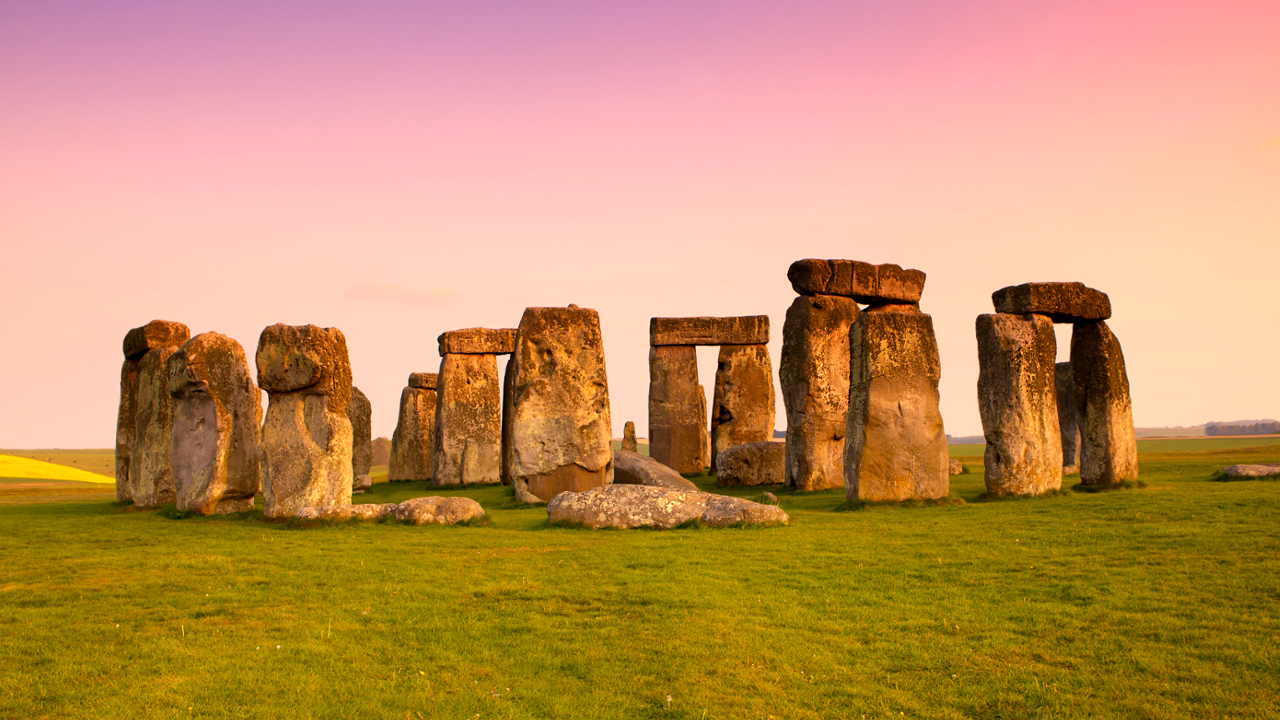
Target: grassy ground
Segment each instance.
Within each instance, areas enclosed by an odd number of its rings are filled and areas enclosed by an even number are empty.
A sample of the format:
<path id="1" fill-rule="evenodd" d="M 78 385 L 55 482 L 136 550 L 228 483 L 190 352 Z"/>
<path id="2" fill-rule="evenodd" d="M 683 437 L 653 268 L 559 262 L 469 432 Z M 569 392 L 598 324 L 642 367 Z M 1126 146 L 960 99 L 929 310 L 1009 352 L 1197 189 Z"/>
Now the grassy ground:
<path id="1" fill-rule="evenodd" d="M 1254 437 L 1151 439 L 1137 439 L 1139 453 L 1179 452 L 1184 451 L 1193 452 L 1209 450 L 1250 448 L 1255 447 L 1280 445 L 1280 436 L 1260 436 Z M 981 444 L 957 444 L 948 446 L 951 457 L 974 456 L 981 458 L 985 446 Z"/>
<path id="2" fill-rule="evenodd" d="M 1222 464 L 1280 460 L 1280 447 L 1142 454 L 1145 489 L 982 503 L 981 459 L 964 457 L 974 472 L 952 478 L 957 505 L 840 510 L 843 492 L 777 493 L 794 520 L 791 528 L 600 532 L 548 527 L 544 508 L 517 507 L 504 487 L 449 490 L 478 499 L 491 515 L 488 527 L 418 528 L 390 524 L 301 527 L 246 517 L 173 519 L 164 511 L 133 511 L 104 498 L 0 507 L 0 717 L 403 717 L 764 718 L 1277 717 L 1280 708 L 1280 482 L 1208 482 Z M 379 483 L 358 502 L 393 502 L 438 491 L 422 483 Z"/>

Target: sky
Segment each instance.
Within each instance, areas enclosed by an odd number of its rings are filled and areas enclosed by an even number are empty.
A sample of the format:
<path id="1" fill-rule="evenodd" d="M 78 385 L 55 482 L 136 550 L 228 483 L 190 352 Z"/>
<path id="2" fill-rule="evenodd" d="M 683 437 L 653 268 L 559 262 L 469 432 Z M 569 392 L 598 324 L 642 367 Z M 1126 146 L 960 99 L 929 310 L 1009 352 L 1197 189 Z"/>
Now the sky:
<path id="1" fill-rule="evenodd" d="M 391 436 L 407 375 L 439 368 L 436 335 L 451 328 L 516 326 L 525 307 L 576 304 L 600 311 L 616 435 L 628 419 L 647 434 L 648 322 L 652 316 L 770 315 L 775 376 L 786 309 L 796 296 L 785 277 L 790 262 L 811 256 L 897 264 L 928 273 L 921 308 L 933 317 L 942 361 L 941 410 L 949 434 L 979 435 L 975 316 L 991 311 L 991 292 L 1028 281 L 1076 280 L 1108 293 L 1130 378 L 1135 424 L 1148 428 L 1280 416 L 1280 8 L 1274 0 L 1021 0 L 524 2 L 76 2 L 0 0 L 0 338 L 0 448 L 113 446 L 123 335 L 157 317 L 232 336 L 253 356 L 261 329 L 277 322 L 338 327 L 347 337 L 355 382 L 372 400 L 374 436 Z M 716 349 L 698 350 L 703 385 L 712 390 Z M 1059 357 L 1068 355 L 1070 329 L 1059 326 Z"/>

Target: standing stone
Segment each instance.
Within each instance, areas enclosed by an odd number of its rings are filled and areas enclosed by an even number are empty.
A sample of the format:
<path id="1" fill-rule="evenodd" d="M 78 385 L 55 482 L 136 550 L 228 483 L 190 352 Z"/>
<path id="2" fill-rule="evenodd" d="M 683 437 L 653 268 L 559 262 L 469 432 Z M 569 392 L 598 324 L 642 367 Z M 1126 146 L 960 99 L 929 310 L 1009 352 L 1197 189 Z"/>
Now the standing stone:
<path id="1" fill-rule="evenodd" d="M 450 353 L 443 356 L 439 372 L 434 445 L 435 462 L 433 485 L 499 483 L 501 478 L 501 389 L 498 379 L 496 356 L 492 354 L 460 354 Z"/>
<path id="2" fill-rule="evenodd" d="M 1136 479 L 1138 475 L 1137 453 L 1128 379 L 1120 344 L 1105 322 L 1075 324 L 1071 346 L 1071 376 L 1081 438 L 1080 457 L 1080 476 L 1083 485 L 1104 486 Z"/>
<path id="3" fill-rule="evenodd" d="M 785 476 L 787 485 L 800 490 L 823 490 L 845 486 L 843 464 L 849 393 L 849 330 L 859 313 L 856 302 L 849 298 L 825 295 L 797 297 L 787 312 L 779 374 L 782 394 L 787 416 Z"/>
<path id="4" fill-rule="evenodd" d="M 135 442 L 138 383 L 138 369 L 139 361 L 126 358 L 123 362 L 121 373 L 115 456 L 115 469 L 117 501 L 123 503 L 132 501 L 130 486 L 130 474 L 131 454 Z"/>
<path id="5" fill-rule="evenodd" d="M 977 316 L 976 327 L 979 355 L 978 402 L 985 438 L 985 482 L 988 493 L 995 495 L 1030 495 L 1060 489 L 1062 476 L 1062 452 L 1058 418 L 1055 363 L 1056 343 L 1052 320 L 1040 315 L 985 314 Z"/>
<path id="6" fill-rule="evenodd" d="M 187 342 L 169 359 L 167 381 L 174 408 L 172 461 L 178 510 L 198 512 L 205 515 L 247 511 L 253 508 L 255 494 L 260 490 L 260 430 L 263 416 L 260 391 L 251 377 L 245 352 L 240 344 L 227 336 L 212 332 L 199 334 Z"/>
<path id="7" fill-rule="evenodd" d="M 717 458 L 717 487 L 782 484 L 785 482 L 785 464 L 786 450 L 784 442 L 764 441 L 733 446 L 721 452 Z"/>
<path id="8" fill-rule="evenodd" d="M 434 449 L 438 375 L 434 373 L 412 373 L 401 395 L 397 425 L 392 437 L 388 471 L 388 482 L 427 480 L 431 478 L 435 467 Z"/>
<path id="9" fill-rule="evenodd" d="M 512 442 L 511 427 L 511 420 L 513 412 L 513 401 L 514 364 L 509 357 L 504 369 L 503 378 L 501 433 L 501 445 L 503 449 L 501 456 L 501 480 L 503 485 L 509 486 L 513 484 L 511 460 L 511 453 L 507 451 Z"/>
<path id="10" fill-rule="evenodd" d="M 708 428 L 705 391 L 698 378 L 695 346 L 656 346 L 650 348 L 649 420 L 649 456 L 680 473 L 690 474 L 703 472 L 710 465 L 710 439 Z"/>
<path id="11" fill-rule="evenodd" d="M 173 439 L 173 410 L 168 388 L 167 361 L 176 349 L 159 347 L 146 352 L 138 366 L 138 389 L 134 444 L 130 462 L 130 495 L 134 504 L 143 507 L 152 507 L 174 502 L 176 495 L 171 459 Z"/>
<path id="12" fill-rule="evenodd" d="M 351 397 L 346 409 L 346 415 L 352 424 L 353 434 L 352 462 L 353 466 L 353 493 L 362 493 L 370 489 L 372 485 L 370 471 L 372 459 L 371 403 L 365 394 L 353 385 Z"/>
<path id="13" fill-rule="evenodd" d="M 598 312 L 572 305 L 567 308 L 527 308 L 520 323 L 513 363 L 510 442 L 504 451 L 510 454 L 509 463 L 517 497 L 526 494 L 544 502 L 564 491 L 577 492 L 612 483 L 612 430 L 606 368 Z"/>
<path id="14" fill-rule="evenodd" d="M 116 489 L 118 502 L 134 501 L 132 486 L 140 480 L 135 460 L 138 426 L 137 420 L 140 362 L 151 349 L 175 350 L 191 337 L 187 325 L 171 321 L 155 320 L 145 325 L 128 331 L 123 340 L 122 347 L 125 358 L 121 373 L 121 394 L 117 420 L 116 457 Z M 151 364 L 151 380 L 163 384 L 164 360 Z M 154 491 L 149 491 L 140 498 L 144 504 L 155 504 Z M 154 446 L 146 453 L 149 464 L 157 461 Z M 141 481 L 151 482 L 155 471 L 152 467 Z M 164 401 L 151 395 L 150 404 Z M 148 408 L 148 426 L 153 412 L 156 408 Z M 163 392 L 163 388 L 152 387 L 153 391 Z"/>
<path id="15" fill-rule="evenodd" d="M 264 517 L 293 517 L 301 508 L 351 504 L 353 430 L 345 412 L 352 390 L 351 369 L 344 335 L 338 329 L 278 324 L 265 328 L 260 337 L 256 357 L 259 384 L 269 393 L 269 404 L 262 430 Z"/>
<path id="16" fill-rule="evenodd" d="M 624 425 L 624 435 L 621 446 L 622 451 L 638 453 L 638 444 L 635 431 L 635 425 L 633 421 L 627 421 Z"/>
<path id="17" fill-rule="evenodd" d="M 949 493 L 949 457 L 939 403 L 940 360 L 931 317 L 912 306 L 887 305 L 862 312 L 850 328 L 850 392 L 845 455 L 846 496 L 849 500 L 890 501 L 943 498 Z"/>
<path id="18" fill-rule="evenodd" d="M 775 398 L 771 362 L 766 345 L 756 345 L 722 345 L 719 354 L 711 426 L 712 471 L 715 472 L 716 456 L 727 448 L 742 444 L 772 440 L 775 424 Z"/>
<path id="19" fill-rule="evenodd" d="M 1064 469 L 1064 474 L 1071 474 L 1078 470 L 1080 437 L 1071 374 L 1071 366 L 1069 362 L 1056 363 L 1055 369 L 1058 404 L 1057 408 L 1063 453 L 1062 465 Z M 1073 472 L 1066 472 L 1069 468 Z"/>

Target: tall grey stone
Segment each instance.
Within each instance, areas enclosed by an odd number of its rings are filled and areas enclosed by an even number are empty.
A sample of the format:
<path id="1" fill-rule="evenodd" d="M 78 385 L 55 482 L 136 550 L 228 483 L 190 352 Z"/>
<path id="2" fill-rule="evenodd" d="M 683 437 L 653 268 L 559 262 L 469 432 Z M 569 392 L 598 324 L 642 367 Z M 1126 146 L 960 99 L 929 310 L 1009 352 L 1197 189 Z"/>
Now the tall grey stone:
<path id="1" fill-rule="evenodd" d="M 1138 475 L 1136 439 L 1133 423 L 1129 386 L 1123 353 L 1119 342 L 1104 321 L 1076 324 L 1073 330 L 1071 348 L 1071 374 L 1081 438 L 1080 459 L 1081 484 L 1095 486 L 1106 486 L 1136 479 Z"/>
<path id="2" fill-rule="evenodd" d="M 346 415 L 352 424 L 353 434 L 352 467 L 353 479 L 353 492 L 364 492 L 371 489 L 372 483 L 370 473 L 372 462 L 371 404 L 367 396 L 353 385 L 351 397 L 346 409 Z"/>
<path id="3" fill-rule="evenodd" d="M 432 481 L 434 485 L 497 483 L 501 480 L 501 421 L 502 401 L 495 354 L 464 354 L 448 353 L 442 357 L 438 381 L 434 444 L 435 466 Z"/>
<path id="4" fill-rule="evenodd" d="M 1069 362 L 1056 363 L 1055 370 L 1057 395 L 1058 399 L 1057 408 L 1063 453 L 1062 466 L 1066 468 L 1078 468 L 1080 437 L 1071 374 L 1071 367 Z"/>
<path id="5" fill-rule="evenodd" d="M 776 418 L 775 397 L 771 361 L 766 345 L 721 345 L 719 353 L 711 425 L 711 465 L 714 473 L 718 455 L 731 446 L 772 440 Z"/>
<path id="6" fill-rule="evenodd" d="M 400 399 L 397 425 L 393 433 L 388 471 L 389 482 L 427 480 L 431 478 L 435 467 L 435 456 L 434 452 L 438 373 L 412 373 Z"/>
<path id="7" fill-rule="evenodd" d="M 649 423 L 649 456 L 680 473 L 690 474 L 703 472 L 710 465 L 710 448 L 705 391 L 699 382 L 695 346 L 656 346 L 650 348 Z"/>

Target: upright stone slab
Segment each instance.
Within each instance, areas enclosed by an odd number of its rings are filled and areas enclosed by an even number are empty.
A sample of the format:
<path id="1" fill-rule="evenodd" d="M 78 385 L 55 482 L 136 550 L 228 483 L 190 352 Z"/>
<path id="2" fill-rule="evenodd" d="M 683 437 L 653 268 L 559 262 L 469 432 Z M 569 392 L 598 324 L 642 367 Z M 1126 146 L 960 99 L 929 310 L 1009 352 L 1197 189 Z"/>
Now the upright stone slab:
<path id="1" fill-rule="evenodd" d="M 131 455 L 135 441 L 138 385 L 138 369 L 139 361 L 126 358 L 122 363 L 115 452 L 115 470 L 117 502 L 132 502 L 130 483 L 130 473 Z"/>
<path id="2" fill-rule="evenodd" d="M 264 517 L 291 517 L 304 507 L 323 507 L 350 504 L 353 484 L 352 469 L 353 429 L 345 413 L 352 391 L 351 371 L 345 338 L 339 329 L 313 326 L 290 326 L 279 324 L 263 329 L 255 356 L 259 382 L 270 398 L 262 433 Z"/>
<path id="3" fill-rule="evenodd" d="M 353 492 L 364 492 L 372 488 L 370 472 L 372 460 L 371 404 L 367 396 L 353 385 L 351 397 L 346 409 L 346 414 L 353 427 L 352 471 L 353 475 Z"/>
<path id="4" fill-rule="evenodd" d="M 174 408 L 172 462 L 176 491 L 176 509 L 209 515 L 251 510 L 261 483 L 260 460 L 260 431 L 263 416 L 260 391 L 251 377 L 245 352 L 240 344 L 227 336 L 211 332 L 194 336 L 168 360 L 167 388 Z"/>
<path id="5" fill-rule="evenodd" d="M 174 502 L 176 497 L 172 464 L 173 424 L 173 410 L 168 388 L 167 363 L 175 348 L 156 348 L 146 352 L 138 366 L 138 389 L 134 444 L 130 464 L 130 496 L 136 506 L 153 507 Z"/>
<path id="6" fill-rule="evenodd" d="M 607 377 L 598 312 L 571 305 L 567 308 L 527 308 L 520 323 L 515 353 L 512 358 L 510 441 L 504 451 L 510 455 L 509 462 L 517 496 L 527 495 L 545 502 L 564 490 L 576 492 L 612 483 L 612 431 Z"/>
<path id="7" fill-rule="evenodd" d="M 711 426 L 712 469 L 714 473 L 717 455 L 728 448 L 737 445 L 772 440 L 775 424 L 775 398 L 771 362 L 766 345 L 722 345 L 719 354 Z"/>
<path id="8" fill-rule="evenodd" d="M 434 441 L 435 462 L 433 485 L 496 483 L 501 481 L 501 419 L 502 401 L 495 354 L 460 354 L 450 353 L 443 356 L 439 372 Z"/>
<path id="9" fill-rule="evenodd" d="M 1051 319 L 1038 315 L 985 314 L 977 316 L 976 327 L 979 356 L 978 401 L 985 439 L 985 480 L 987 491 L 995 495 L 1031 495 L 1061 488 L 1062 452 L 1058 420 L 1055 364 L 1056 340 Z"/>
<path id="10" fill-rule="evenodd" d="M 139 374 L 142 359 L 150 350 L 157 349 L 171 352 L 191 338 L 187 325 L 173 321 L 155 320 L 128 331 L 123 339 L 122 347 L 125 358 L 121 374 L 121 394 L 117 420 L 116 457 L 116 482 L 117 500 L 121 502 L 134 501 L 133 488 L 139 482 L 149 484 L 148 489 L 139 498 L 145 506 L 158 504 L 154 493 L 155 473 L 161 472 L 160 482 L 171 488 L 171 474 L 167 464 L 168 451 L 154 444 L 163 436 L 164 427 L 153 426 L 151 419 L 156 411 L 155 403 L 167 405 L 166 399 L 156 397 L 155 392 L 164 393 L 163 359 L 154 360 L 149 366 L 149 402 L 147 424 L 152 435 L 146 440 L 151 444 L 140 455 L 148 464 L 147 470 L 140 475 L 135 454 L 137 453 Z M 163 502 L 172 501 L 172 493 L 165 489 L 160 494 L 166 498 Z"/>
<path id="11" fill-rule="evenodd" d="M 659 346 L 650 348 L 649 423 L 648 432 L 650 457 L 680 473 L 690 474 L 703 472 L 710 465 L 710 449 L 705 390 L 699 383 L 695 346 Z"/>
<path id="12" fill-rule="evenodd" d="M 393 433 L 387 480 L 391 482 L 426 480 L 431 479 L 435 466 L 435 456 L 434 452 L 438 373 L 412 373 L 409 378 L 409 383 L 401 395 L 397 425 Z"/>
<path id="13" fill-rule="evenodd" d="M 620 449 L 627 452 L 638 453 L 638 444 L 635 429 L 635 425 L 633 421 L 627 421 L 624 425 L 624 435 Z"/>
<path id="14" fill-rule="evenodd" d="M 859 313 L 856 302 L 850 298 L 826 295 L 798 296 L 787 311 L 779 373 L 782 394 L 787 416 L 785 475 L 787 485 L 800 490 L 822 490 L 845 486 L 843 464 L 849 393 L 849 330 Z"/>
<path id="15" fill-rule="evenodd" d="M 949 492 L 949 457 L 939 403 L 940 360 L 931 318 L 912 306 L 885 306 L 862 312 L 850 328 L 850 390 L 845 457 L 846 494 L 849 500 L 889 501 L 944 498 Z"/>
<path id="16" fill-rule="evenodd" d="M 1070 362 L 1062 362 L 1055 365 L 1057 397 L 1057 408 L 1063 453 L 1062 465 L 1065 471 L 1073 468 L 1078 470 L 1080 437 L 1071 374 Z"/>
<path id="17" fill-rule="evenodd" d="M 1080 457 L 1080 473 L 1082 485 L 1105 486 L 1136 479 L 1138 475 L 1137 453 L 1128 379 L 1120 344 L 1105 322 L 1078 324 L 1073 329 L 1071 348 L 1071 376 L 1081 438 Z"/>

